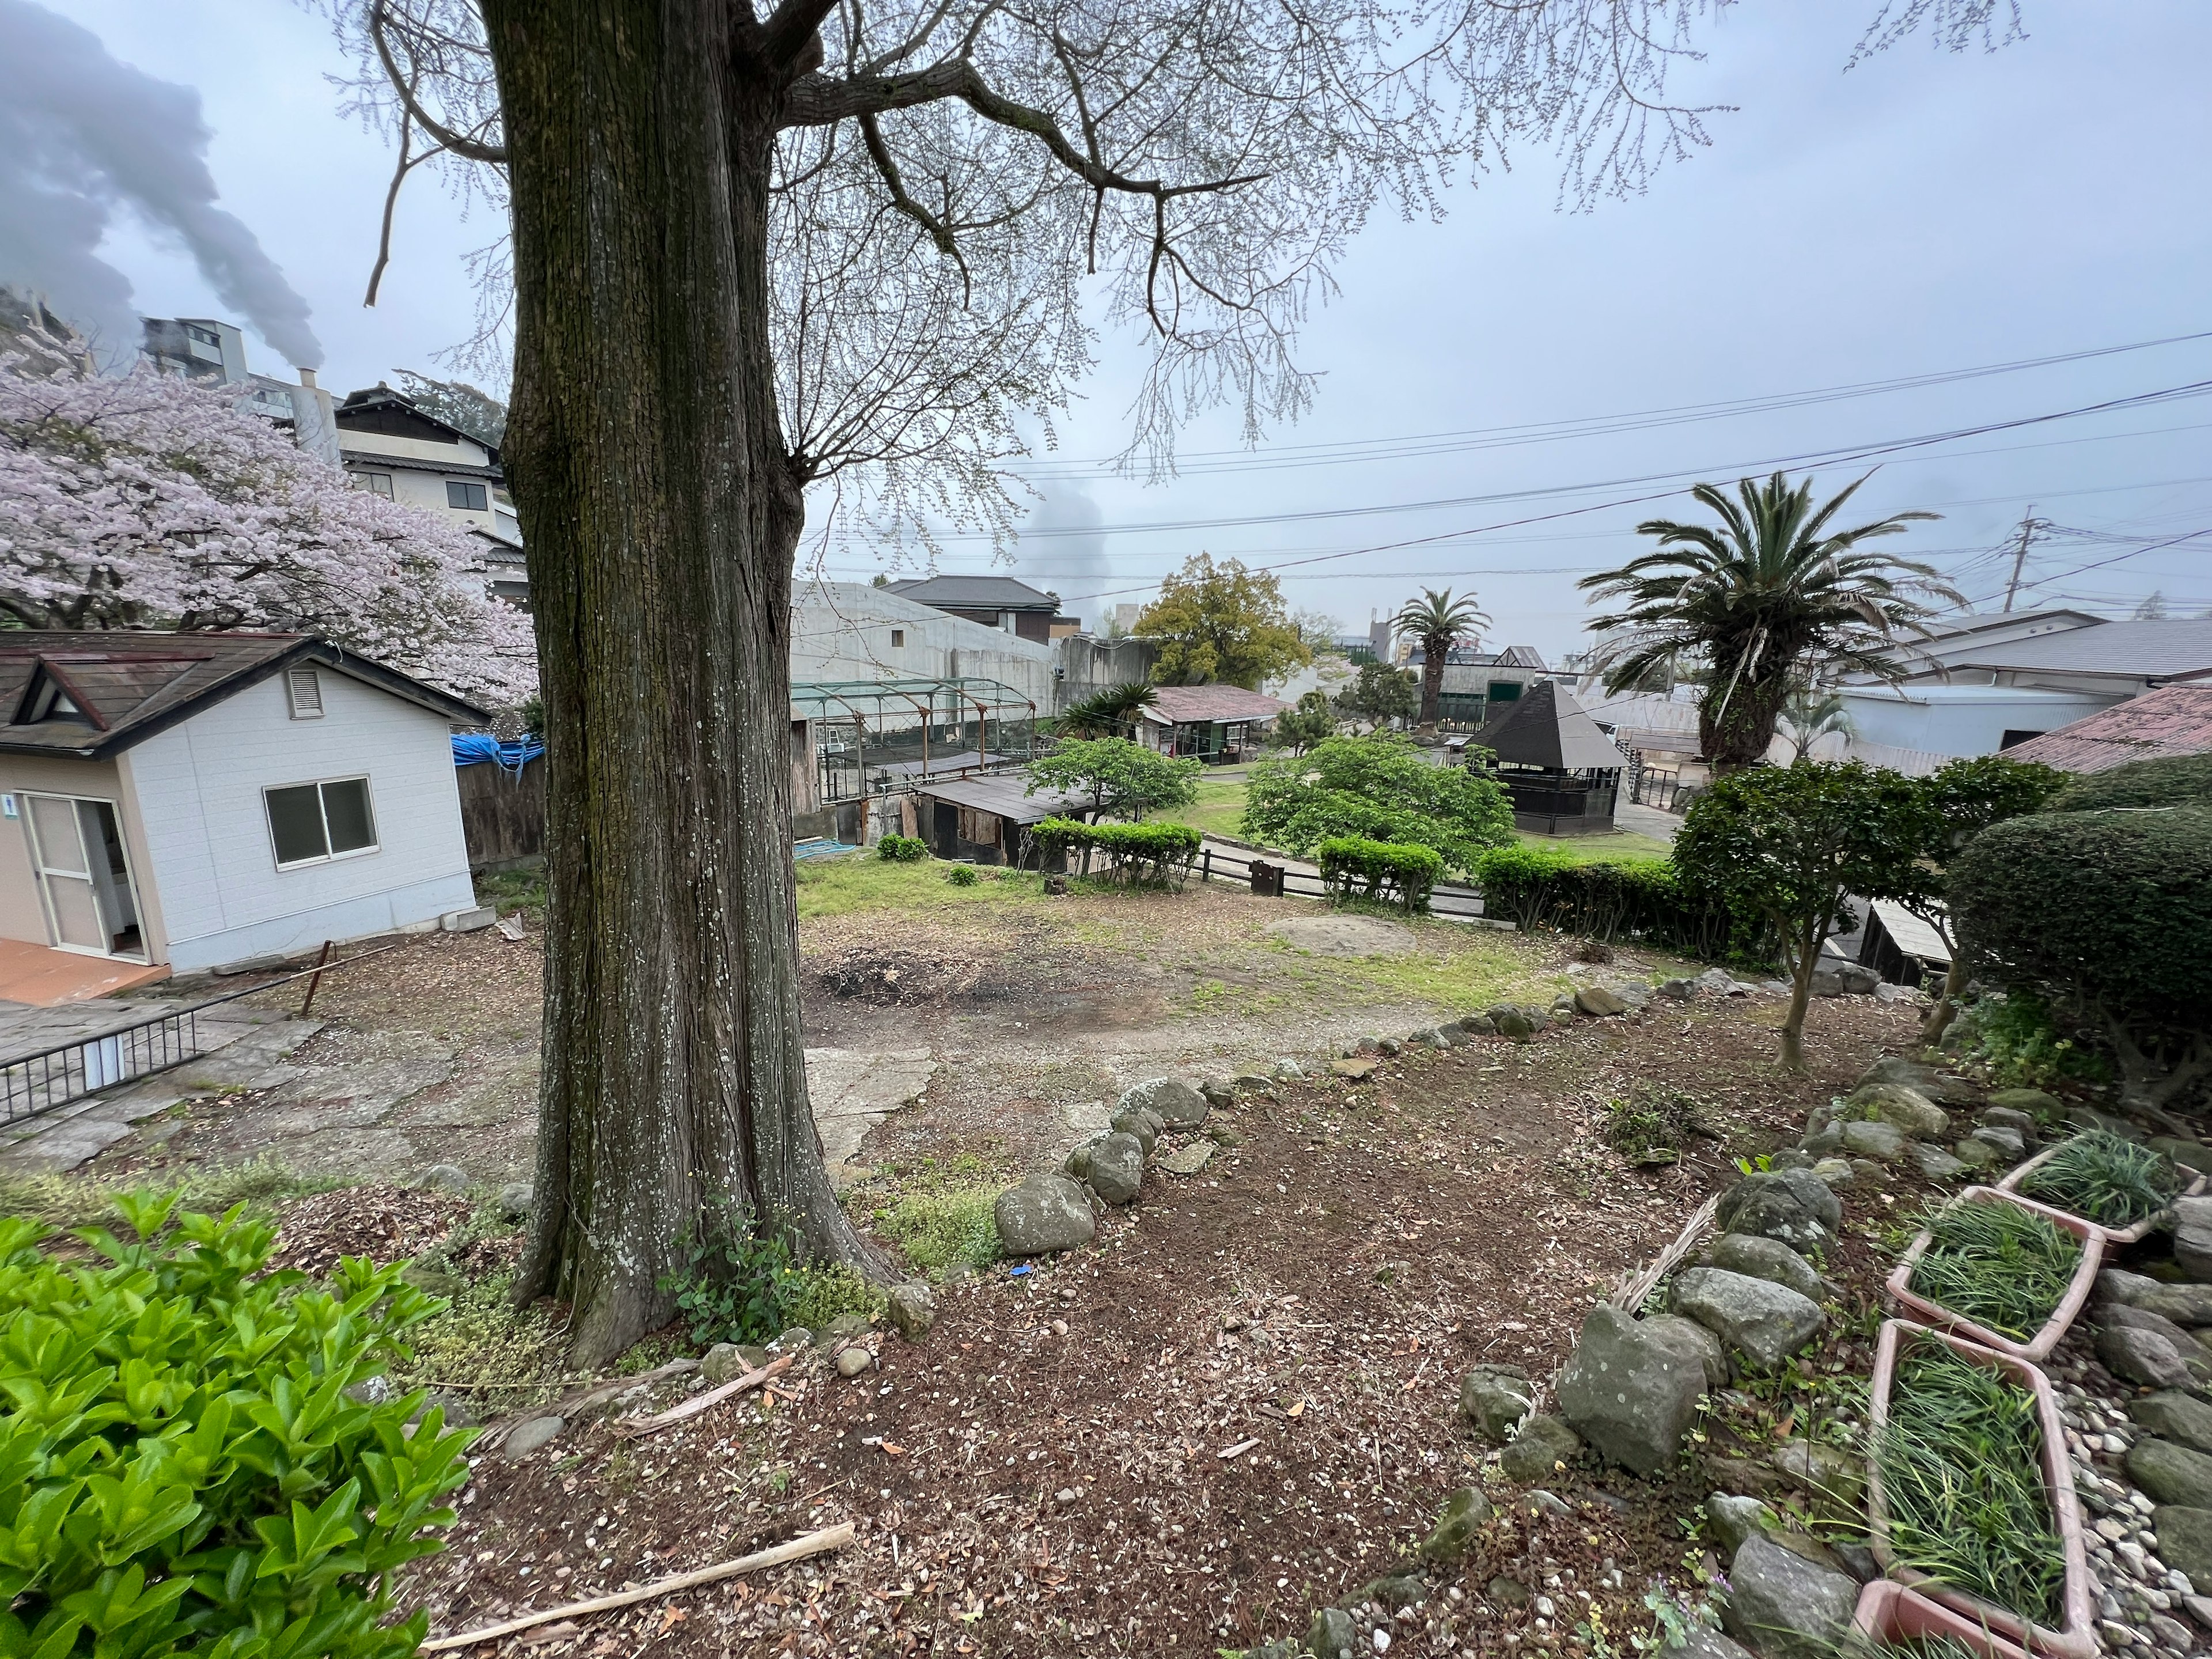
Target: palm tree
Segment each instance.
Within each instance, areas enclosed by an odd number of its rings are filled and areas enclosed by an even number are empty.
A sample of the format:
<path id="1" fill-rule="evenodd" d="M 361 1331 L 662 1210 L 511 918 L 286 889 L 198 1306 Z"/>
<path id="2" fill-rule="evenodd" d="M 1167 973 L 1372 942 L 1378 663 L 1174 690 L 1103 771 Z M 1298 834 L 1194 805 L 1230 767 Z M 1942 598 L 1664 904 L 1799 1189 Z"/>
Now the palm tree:
<path id="1" fill-rule="evenodd" d="M 1717 526 L 1654 519 L 1637 526 L 1660 545 L 1614 570 L 1583 578 L 1579 585 L 1601 598 L 1626 599 L 1626 607 L 1590 624 L 1605 640 L 1600 653 L 1609 690 L 1619 690 L 1676 653 L 1699 652 L 1711 668 L 1700 708 L 1700 748 L 1717 771 L 1753 764 L 1765 757 L 1789 690 L 1814 660 L 1836 672 L 1863 672 L 1893 682 L 1905 672 L 1894 650 L 1901 635 L 1926 635 L 1938 608 L 1926 599 L 1963 605 L 1963 598 L 1925 564 L 1860 547 L 1939 514 L 1915 510 L 1841 531 L 1828 526 L 1866 478 L 1863 477 L 1816 508 L 1810 476 L 1794 488 L 1779 471 L 1765 483 L 1741 480 L 1734 501 L 1718 485 L 1699 484 L 1692 495 L 1721 520 Z"/>
<path id="2" fill-rule="evenodd" d="M 1157 702 L 1156 688 L 1143 682 L 1130 682 L 1105 687 L 1069 705 L 1052 723 L 1054 734 L 1064 738 L 1092 738 L 1103 736 L 1131 736 L 1144 710 Z"/>
<path id="3" fill-rule="evenodd" d="M 1461 638 L 1479 638 L 1480 630 L 1490 626 L 1492 619 L 1480 609 L 1472 592 L 1455 600 L 1449 588 L 1440 591 L 1424 589 L 1420 599 L 1408 601 L 1392 619 L 1393 630 L 1419 639 L 1424 653 L 1419 723 L 1433 726 L 1438 718 L 1443 671 L 1449 652 Z"/>
<path id="4" fill-rule="evenodd" d="M 1822 738 L 1830 734 L 1855 735 L 1855 726 L 1844 699 L 1838 692 L 1802 683 L 1792 688 L 1780 711 L 1779 720 L 1793 748 L 1795 759 L 1802 759 Z"/>

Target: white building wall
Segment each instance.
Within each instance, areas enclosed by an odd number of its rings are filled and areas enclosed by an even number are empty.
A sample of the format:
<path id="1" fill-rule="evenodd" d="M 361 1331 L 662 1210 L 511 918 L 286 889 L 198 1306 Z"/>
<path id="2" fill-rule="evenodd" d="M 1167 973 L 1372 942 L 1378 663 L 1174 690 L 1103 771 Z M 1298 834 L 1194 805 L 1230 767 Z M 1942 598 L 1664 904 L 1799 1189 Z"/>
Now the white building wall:
<path id="1" fill-rule="evenodd" d="M 447 720 L 320 665 L 325 718 L 292 720 L 281 677 L 265 681 L 132 748 L 127 760 L 173 965 L 182 973 L 268 953 L 294 954 L 322 944 L 416 927 L 474 904 Z M 268 787 L 366 775 L 379 842 L 374 852 L 278 871 L 262 795 Z"/>
<path id="2" fill-rule="evenodd" d="M 995 679 L 1035 703 L 1040 718 L 1055 712 L 1054 649 L 865 585 L 815 580 L 798 584 L 793 593 L 790 673 L 793 683 L 967 677 Z"/>
<path id="3" fill-rule="evenodd" d="M 2046 732 L 2112 706 L 2118 699 L 2111 695 L 2021 687 L 1911 685 L 1897 688 L 1845 687 L 1841 692 L 1853 724 L 1854 753 L 1865 757 L 1883 747 L 1956 757 L 1997 753 L 2006 731 Z"/>

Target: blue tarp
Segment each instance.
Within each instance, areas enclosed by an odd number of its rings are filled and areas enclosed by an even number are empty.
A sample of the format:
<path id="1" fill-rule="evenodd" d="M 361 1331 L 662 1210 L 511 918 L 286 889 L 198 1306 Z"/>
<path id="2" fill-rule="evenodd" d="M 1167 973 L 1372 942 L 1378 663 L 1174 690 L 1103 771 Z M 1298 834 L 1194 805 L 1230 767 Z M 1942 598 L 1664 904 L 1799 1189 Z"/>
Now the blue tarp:
<path id="1" fill-rule="evenodd" d="M 519 777 L 526 764 L 546 753 L 544 744 L 536 738 L 528 737 L 505 744 L 488 733 L 454 734 L 451 739 L 456 768 L 489 763 Z"/>

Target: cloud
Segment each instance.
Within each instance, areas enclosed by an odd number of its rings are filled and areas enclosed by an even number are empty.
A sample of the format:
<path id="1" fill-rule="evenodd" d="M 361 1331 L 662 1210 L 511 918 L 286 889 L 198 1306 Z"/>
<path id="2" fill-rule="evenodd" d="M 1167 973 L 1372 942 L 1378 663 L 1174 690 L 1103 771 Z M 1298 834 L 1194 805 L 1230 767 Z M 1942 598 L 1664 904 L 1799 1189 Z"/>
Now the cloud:
<path id="1" fill-rule="evenodd" d="M 98 245 L 118 209 L 133 208 L 150 226 L 182 243 L 222 301 L 296 367 L 319 368 L 324 353 L 309 324 L 310 310 L 240 219 L 216 206 L 218 191 L 205 159 L 210 137 L 193 89 L 155 79 L 113 59 L 94 33 L 27 0 L 0 0 L 0 280 L 42 291 L 55 311 L 85 331 L 111 358 L 135 352 L 141 331 L 129 282 L 98 256 Z"/>

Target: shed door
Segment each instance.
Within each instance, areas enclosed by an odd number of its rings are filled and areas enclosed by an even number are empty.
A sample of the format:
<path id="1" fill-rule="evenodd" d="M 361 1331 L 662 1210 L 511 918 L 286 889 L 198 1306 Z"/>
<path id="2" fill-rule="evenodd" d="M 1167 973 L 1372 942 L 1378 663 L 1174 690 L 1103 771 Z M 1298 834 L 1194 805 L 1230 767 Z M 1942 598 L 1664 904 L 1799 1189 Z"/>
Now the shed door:
<path id="1" fill-rule="evenodd" d="M 107 801 L 27 793 L 27 800 L 34 864 L 54 941 L 58 948 L 91 954 L 143 956 L 144 948 L 128 863 L 114 806 Z"/>

